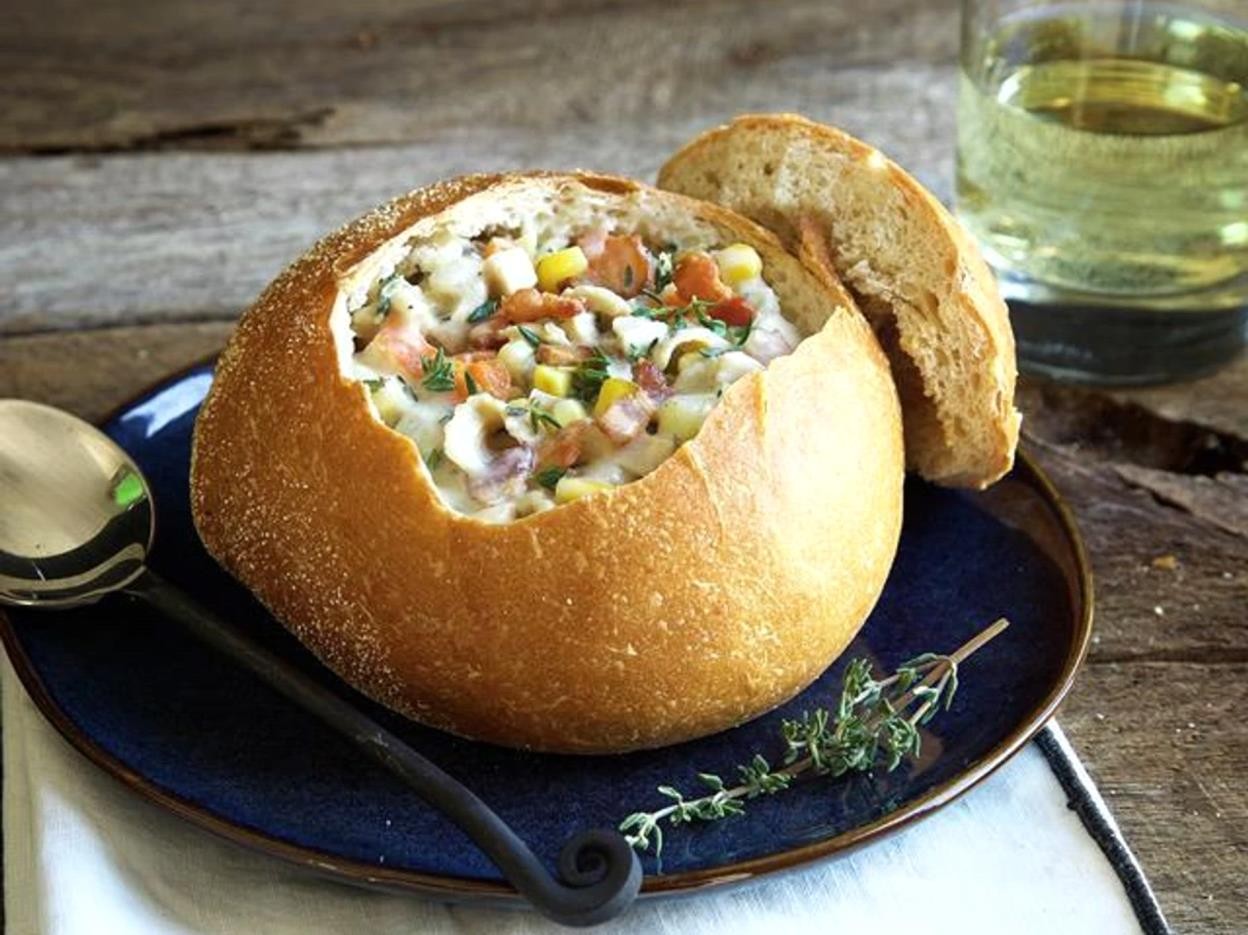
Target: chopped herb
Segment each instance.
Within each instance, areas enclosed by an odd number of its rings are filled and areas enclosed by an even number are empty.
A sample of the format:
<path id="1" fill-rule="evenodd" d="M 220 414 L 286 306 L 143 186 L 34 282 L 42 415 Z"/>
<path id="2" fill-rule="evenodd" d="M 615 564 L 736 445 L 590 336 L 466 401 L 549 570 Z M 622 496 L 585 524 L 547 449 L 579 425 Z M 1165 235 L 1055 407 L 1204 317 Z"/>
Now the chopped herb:
<path id="1" fill-rule="evenodd" d="M 442 462 L 444 455 L 443 449 L 439 448 L 434 448 L 424 458 L 427 468 L 431 471 L 435 470 Z"/>
<path id="2" fill-rule="evenodd" d="M 702 348 L 699 353 L 704 357 L 709 358 L 717 358 L 737 348 L 731 347 L 713 348 Z"/>
<path id="3" fill-rule="evenodd" d="M 399 283 L 404 281 L 402 275 L 396 271 L 390 276 L 383 280 L 378 290 L 378 298 L 376 308 L 376 314 L 379 319 L 383 319 L 389 314 L 393 295 Z"/>
<path id="4" fill-rule="evenodd" d="M 661 307 L 656 307 L 637 304 L 631 305 L 631 315 L 637 317 L 649 320 L 653 320 L 665 314 L 666 310 Z"/>
<path id="5" fill-rule="evenodd" d="M 488 299 L 469 313 L 467 321 L 474 324 L 482 322 L 492 317 L 498 309 L 498 300 L 494 299 Z"/>
<path id="6" fill-rule="evenodd" d="M 655 338 L 647 346 L 635 345 L 630 345 L 628 349 L 628 357 L 631 362 L 637 362 L 644 358 L 649 357 L 657 344 L 659 339 Z"/>
<path id="7" fill-rule="evenodd" d="M 453 410 L 448 412 L 439 417 L 438 422 L 444 425 L 452 419 L 454 414 Z"/>
<path id="8" fill-rule="evenodd" d="M 596 347 L 591 356 L 580 364 L 574 373 L 573 378 L 574 389 L 578 398 L 587 403 L 592 403 L 597 397 L 602 385 L 610 377 L 609 368 L 610 360 L 601 349 Z"/>
<path id="9" fill-rule="evenodd" d="M 556 467 L 549 467 L 537 473 L 536 478 L 538 482 L 541 486 L 553 491 L 556 487 L 560 479 L 567 473 L 567 469 Z"/>
<path id="10" fill-rule="evenodd" d="M 657 303 L 661 308 L 654 311 L 664 310 L 664 299 L 659 291 L 647 288 L 643 288 L 641 291 L 641 295 Z"/>
<path id="11" fill-rule="evenodd" d="M 381 390 L 385 386 L 386 380 L 383 376 L 378 378 L 364 379 L 364 385 L 372 392 L 376 392 Z"/>
<path id="12" fill-rule="evenodd" d="M 508 416 L 522 416 L 528 413 L 527 407 L 513 404 L 510 404 L 505 407 L 504 413 Z"/>
<path id="13" fill-rule="evenodd" d="M 700 309 L 695 308 L 693 311 L 699 323 L 713 332 L 718 335 L 727 337 L 728 332 L 728 327 L 725 322 L 710 316 Z"/>
<path id="14" fill-rule="evenodd" d="M 745 345 L 751 335 L 754 324 L 754 319 L 752 319 L 744 326 L 739 326 L 734 329 L 737 333 L 734 339 L 737 346 L 741 347 Z"/>
<path id="15" fill-rule="evenodd" d="M 544 424 L 557 432 L 562 427 L 558 420 L 548 411 L 535 402 L 530 404 L 529 413 L 530 422 L 534 431 L 540 431 Z"/>
<path id="16" fill-rule="evenodd" d="M 517 325 L 518 330 L 523 339 L 533 348 L 537 348 L 542 342 L 541 338 L 530 328 L 524 325 Z"/>
<path id="17" fill-rule="evenodd" d="M 446 357 L 443 348 L 439 348 L 433 358 L 422 358 L 421 365 L 424 376 L 421 382 L 428 389 L 435 392 L 448 392 L 453 390 L 455 386 L 454 371 L 454 364 Z"/>
<path id="18" fill-rule="evenodd" d="M 661 292 L 672 280 L 674 268 L 672 252 L 664 250 L 658 253 L 655 264 L 655 290 Z"/>
<path id="19" fill-rule="evenodd" d="M 480 392 L 479 386 L 469 370 L 465 370 L 464 372 L 467 395 L 470 396 L 475 395 Z"/>

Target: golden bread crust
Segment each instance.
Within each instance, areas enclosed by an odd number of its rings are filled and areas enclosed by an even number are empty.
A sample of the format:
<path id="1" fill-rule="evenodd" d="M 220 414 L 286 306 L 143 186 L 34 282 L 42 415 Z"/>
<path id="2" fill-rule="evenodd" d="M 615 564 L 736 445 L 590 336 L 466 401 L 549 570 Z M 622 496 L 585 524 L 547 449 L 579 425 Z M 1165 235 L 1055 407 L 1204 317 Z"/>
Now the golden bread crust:
<path id="1" fill-rule="evenodd" d="M 953 486 L 984 488 L 1011 470 L 1021 419 L 1014 407 L 1016 368 L 1014 340 L 1006 308 L 989 267 L 956 220 L 920 183 L 874 148 L 837 129 L 794 114 L 745 115 L 698 135 L 669 158 L 659 172 L 658 187 L 720 203 L 761 223 L 778 234 L 786 247 L 817 268 L 822 251 L 826 270 L 849 286 L 887 351 L 901 395 L 909 464 L 927 479 Z M 909 297 L 895 275 L 877 268 L 854 279 L 864 257 L 847 249 L 849 232 L 885 245 L 875 255 L 895 251 L 901 259 L 895 264 L 925 286 Z M 921 245 L 923 261 L 905 250 Z"/>

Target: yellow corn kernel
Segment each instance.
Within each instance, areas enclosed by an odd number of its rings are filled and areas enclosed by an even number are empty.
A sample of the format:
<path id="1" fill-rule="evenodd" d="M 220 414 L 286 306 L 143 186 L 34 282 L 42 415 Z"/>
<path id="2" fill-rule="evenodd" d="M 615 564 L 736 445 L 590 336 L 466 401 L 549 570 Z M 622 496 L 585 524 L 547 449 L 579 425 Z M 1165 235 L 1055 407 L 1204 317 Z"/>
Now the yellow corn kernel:
<path id="1" fill-rule="evenodd" d="M 398 423 L 403 414 L 405 392 L 400 381 L 393 379 L 386 379 L 378 386 L 370 386 L 370 396 L 379 418 L 388 426 L 393 427 Z"/>
<path id="2" fill-rule="evenodd" d="M 658 434 L 670 436 L 679 441 L 687 441 L 697 434 L 715 402 L 714 395 L 683 394 L 671 397 L 658 408 Z"/>
<path id="3" fill-rule="evenodd" d="M 564 476 L 558 482 L 555 489 L 555 499 L 557 503 L 562 504 L 570 502 L 593 493 L 611 489 L 613 485 L 607 482 L 576 477 Z"/>
<path id="4" fill-rule="evenodd" d="M 558 292 L 561 284 L 584 273 L 589 265 L 587 259 L 580 246 L 572 246 L 541 257 L 537 264 L 538 285 L 543 292 Z"/>
<path id="5" fill-rule="evenodd" d="M 715 252 L 714 258 L 718 266 L 721 278 L 730 287 L 760 276 L 762 268 L 762 261 L 756 250 L 751 246 L 741 243 L 735 243 Z"/>
<path id="6" fill-rule="evenodd" d="M 570 395 L 572 387 L 572 369 L 541 364 L 537 364 L 534 368 L 533 375 L 533 387 L 552 396 L 566 397 Z"/>
<path id="7" fill-rule="evenodd" d="M 611 377 L 604 381 L 594 408 L 594 417 L 602 416 L 617 400 L 631 396 L 640 389 L 633 381 L 621 378 Z"/>
<path id="8" fill-rule="evenodd" d="M 560 399 L 551 409 L 552 416 L 563 426 L 589 418 L 589 415 L 585 407 L 578 399 Z"/>

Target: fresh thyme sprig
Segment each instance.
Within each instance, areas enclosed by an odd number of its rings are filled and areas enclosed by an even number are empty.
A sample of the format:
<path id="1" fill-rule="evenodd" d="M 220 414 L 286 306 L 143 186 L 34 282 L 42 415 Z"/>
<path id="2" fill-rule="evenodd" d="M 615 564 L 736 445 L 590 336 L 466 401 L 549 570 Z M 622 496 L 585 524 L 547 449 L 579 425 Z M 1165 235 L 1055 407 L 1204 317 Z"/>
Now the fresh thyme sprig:
<path id="1" fill-rule="evenodd" d="M 619 824 L 619 830 L 633 847 L 661 855 L 663 839 L 661 824 L 665 818 L 670 826 L 725 818 L 745 812 L 744 801 L 786 790 L 800 774 L 839 776 L 851 771 L 868 772 L 880 765 L 891 772 L 908 756 L 918 756 L 921 743 L 919 728 L 951 705 L 958 686 L 958 666 L 1008 627 L 1008 621 L 1002 617 L 949 655 L 926 653 L 902 664 L 892 675 L 878 681 L 873 677 L 871 662 L 860 658 L 852 661 L 844 674 L 840 698 L 834 711 L 821 707 L 803 713 L 800 719 L 782 721 L 781 732 L 785 747 L 779 769 L 757 753 L 749 763 L 737 766 L 737 783 L 729 787 L 718 774 L 698 773 L 698 779 L 710 792 L 690 799 L 672 785 L 659 786 L 657 791 L 673 803 L 653 811 L 632 813 Z"/>
<path id="2" fill-rule="evenodd" d="M 521 336 L 531 347 L 536 349 L 542 343 L 542 339 L 537 333 L 527 326 L 521 324 L 517 326 L 518 332 Z"/>
<path id="3" fill-rule="evenodd" d="M 584 402 L 593 404 L 603 384 L 610 376 L 609 367 L 611 361 L 600 347 L 595 347 L 590 357 L 581 362 L 573 374 L 573 384 L 575 395 Z"/>
<path id="4" fill-rule="evenodd" d="M 500 302 L 496 299 L 488 299 L 476 307 L 468 314 L 467 321 L 471 324 L 476 324 L 487 320 L 493 316 L 498 308 Z"/>
<path id="5" fill-rule="evenodd" d="M 438 348 L 433 358 L 426 357 L 422 359 L 421 364 L 424 375 L 421 382 L 428 389 L 434 392 L 448 392 L 454 389 L 455 384 L 453 363 L 446 357 L 443 348 Z"/>
<path id="6" fill-rule="evenodd" d="M 531 427 L 534 432 L 539 431 L 544 425 L 557 432 L 562 427 L 559 421 L 548 411 L 536 402 L 534 402 L 529 405 L 528 411 Z"/>

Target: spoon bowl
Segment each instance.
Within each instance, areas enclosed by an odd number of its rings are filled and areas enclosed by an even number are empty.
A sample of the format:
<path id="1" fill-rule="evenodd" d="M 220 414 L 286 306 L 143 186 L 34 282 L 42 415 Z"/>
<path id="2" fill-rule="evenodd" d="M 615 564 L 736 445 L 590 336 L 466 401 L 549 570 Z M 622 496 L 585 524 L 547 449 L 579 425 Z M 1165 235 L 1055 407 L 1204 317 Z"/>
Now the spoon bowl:
<path id="1" fill-rule="evenodd" d="M 79 607 L 117 591 L 139 600 L 237 662 L 356 744 L 358 749 L 389 770 L 464 830 L 537 910 L 567 926 L 598 924 L 628 909 L 640 889 L 642 873 L 636 853 L 618 831 L 601 829 L 578 833 L 565 844 L 559 860 L 560 878 L 556 880 L 512 829 L 474 793 L 354 706 L 154 574 L 146 565 L 154 539 L 156 514 L 149 487 L 139 468 L 119 446 L 92 425 L 52 407 L 19 400 L 0 400 L 0 604 L 53 608 Z"/>
<path id="2" fill-rule="evenodd" d="M 155 514 L 147 483 L 130 457 L 95 427 L 52 407 L 25 400 L 0 400 L 0 568 L 0 602 L 24 606 L 67 607 L 89 603 L 136 580 L 142 573 L 154 538 Z"/>

